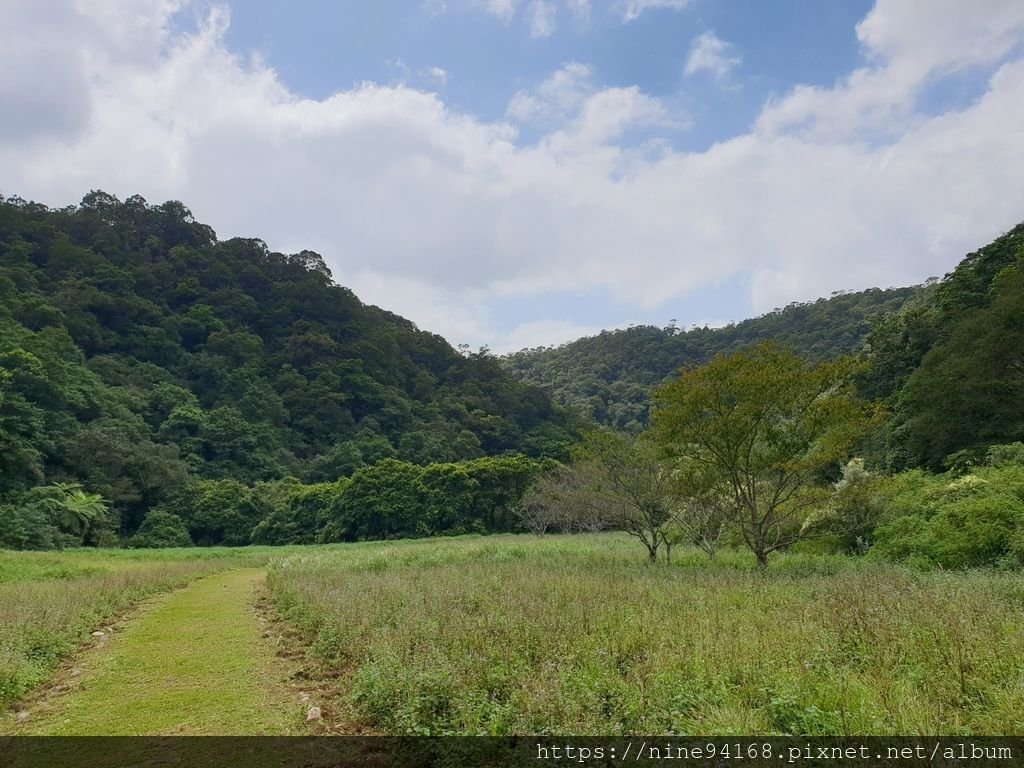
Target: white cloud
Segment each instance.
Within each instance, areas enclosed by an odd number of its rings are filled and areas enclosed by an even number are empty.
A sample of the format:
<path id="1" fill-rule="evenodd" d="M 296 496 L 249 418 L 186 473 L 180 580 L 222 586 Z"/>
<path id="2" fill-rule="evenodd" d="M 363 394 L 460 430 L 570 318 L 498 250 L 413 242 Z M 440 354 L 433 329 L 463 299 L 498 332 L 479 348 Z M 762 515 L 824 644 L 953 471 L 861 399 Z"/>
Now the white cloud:
<path id="1" fill-rule="evenodd" d="M 518 0 L 474 0 L 474 4 L 481 7 L 507 24 L 517 13 L 519 2 Z"/>
<path id="2" fill-rule="evenodd" d="M 633 21 L 637 19 L 646 11 L 660 9 L 681 10 L 690 4 L 693 0 L 617 0 L 616 5 L 624 21 Z"/>
<path id="3" fill-rule="evenodd" d="M 440 0 L 424 0 L 423 7 L 428 14 L 436 16 L 452 10 L 476 9 L 489 14 L 505 24 L 511 23 L 522 11 L 532 38 L 543 38 L 552 35 L 556 29 L 556 18 L 560 9 L 564 9 L 578 22 L 586 22 L 590 20 L 594 5 L 590 0 L 455 0 L 451 3 Z M 606 0 L 603 6 L 607 13 L 624 23 L 633 22 L 647 11 L 660 9 L 681 10 L 691 4 L 692 0 Z"/>
<path id="4" fill-rule="evenodd" d="M 553 2 L 549 0 L 533 0 L 528 8 L 527 13 L 531 36 L 535 38 L 549 37 L 554 33 L 556 26 L 555 20 L 557 9 Z"/>
<path id="5" fill-rule="evenodd" d="M 876 134 L 891 138 L 900 135 L 916 117 L 916 97 L 923 87 L 937 78 L 974 66 L 995 64 L 1013 50 L 1024 39 L 1024 4 L 1016 0 L 987 0 L 970 4 L 954 0 L 933 0 L 925 13 L 915 0 L 878 0 L 874 8 L 857 26 L 857 36 L 872 65 L 854 70 L 834 87 L 800 86 L 783 98 L 769 102 L 759 117 L 756 127 L 765 132 L 799 131 L 807 136 L 834 140 Z"/>
<path id="6" fill-rule="evenodd" d="M 714 33 L 709 31 L 698 36 L 692 41 L 683 74 L 692 75 L 705 71 L 712 74 L 715 78 L 720 79 L 724 77 L 742 62 L 741 57 L 735 54 L 731 45 L 717 37 Z"/>
<path id="7" fill-rule="evenodd" d="M 507 109 L 507 116 L 520 122 L 555 123 L 564 121 L 578 111 L 588 96 L 596 90 L 591 70 L 588 66 L 578 62 L 569 62 L 556 71 L 533 91 L 523 90 L 516 93 L 511 100 Z"/>
<path id="8" fill-rule="evenodd" d="M 506 111 L 509 118 L 523 124 L 534 124 L 553 129 L 541 143 L 550 148 L 557 146 L 566 149 L 591 148 L 619 137 L 627 129 L 640 126 L 680 126 L 679 121 L 672 121 L 661 101 L 642 92 L 636 87 L 598 88 L 589 67 L 577 62 L 568 62 L 533 90 L 521 90 L 513 96 Z"/>
<path id="9" fill-rule="evenodd" d="M 596 326 L 579 324 L 566 320 L 542 320 L 523 323 L 515 327 L 501 338 L 498 348 L 492 350 L 497 353 L 515 352 L 524 349 L 545 346 L 555 346 L 587 336 L 595 335 L 610 325 Z"/>
<path id="10" fill-rule="evenodd" d="M 430 82 L 436 85 L 443 86 L 447 84 L 448 78 L 448 73 L 444 68 L 437 66 L 432 66 L 421 71 L 421 77 Z"/>
<path id="11" fill-rule="evenodd" d="M 402 85 L 364 84 L 320 100 L 296 97 L 266 63 L 244 60 L 225 49 L 226 12 L 215 9 L 196 31 L 172 32 L 168 14 L 177 6 L 158 0 L 47 3 L 45 17 L 33 0 L 9 0 L 0 7 L 0 191 L 63 206 L 97 187 L 124 197 L 139 192 L 151 200 L 180 199 L 222 236 L 261 236 L 278 250 L 313 248 L 323 253 L 340 283 L 454 341 L 508 349 L 574 323 L 561 312 L 512 324 L 493 315 L 494 301 L 561 291 L 606 296 L 631 316 L 740 275 L 757 312 L 847 288 L 909 283 L 948 270 L 960 257 L 1024 217 L 1024 187 L 1018 164 L 1024 153 L 1024 4 L 1017 2 L 936 3 L 927 14 L 909 12 L 910 0 L 880 0 L 857 30 L 871 63 L 830 88 L 799 88 L 766 106 L 754 130 L 698 152 L 665 151 L 651 156 L 619 139 L 631 128 L 676 130 L 662 103 L 634 87 L 603 88 L 583 64 L 568 64 L 535 89 L 518 94 L 509 105 L 508 120 L 539 127 L 541 138 L 523 146 L 511 122 L 488 122 L 450 109 L 439 96 Z M 920 114 L 914 104 L 923 83 L 973 65 L 990 78 L 974 104 L 939 115 Z"/>
<path id="12" fill-rule="evenodd" d="M 573 16 L 580 21 L 589 21 L 591 13 L 591 4 L 590 0 L 566 0 L 566 5 Z"/>

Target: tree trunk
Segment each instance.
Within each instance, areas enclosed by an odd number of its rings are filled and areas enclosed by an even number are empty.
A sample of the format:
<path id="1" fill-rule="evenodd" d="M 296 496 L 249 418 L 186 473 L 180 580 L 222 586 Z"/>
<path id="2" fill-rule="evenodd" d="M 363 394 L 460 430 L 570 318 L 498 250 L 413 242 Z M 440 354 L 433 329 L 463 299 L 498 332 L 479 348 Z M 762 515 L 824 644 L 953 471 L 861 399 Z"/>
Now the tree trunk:
<path id="1" fill-rule="evenodd" d="M 755 553 L 757 560 L 757 566 L 759 571 L 763 571 L 767 568 L 768 562 L 768 553 L 764 551 L 759 549 Z"/>

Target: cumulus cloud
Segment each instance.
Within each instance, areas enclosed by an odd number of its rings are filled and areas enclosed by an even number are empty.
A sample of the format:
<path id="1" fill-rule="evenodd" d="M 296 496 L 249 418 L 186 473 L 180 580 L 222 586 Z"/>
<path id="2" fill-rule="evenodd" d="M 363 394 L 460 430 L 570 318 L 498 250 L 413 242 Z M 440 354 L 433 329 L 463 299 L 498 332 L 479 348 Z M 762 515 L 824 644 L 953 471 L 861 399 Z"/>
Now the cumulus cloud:
<path id="1" fill-rule="evenodd" d="M 566 5 L 573 16 L 580 21 L 586 21 L 590 19 L 591 11 L 591 4 L 590 0 L 566 0 Z"/>
<path id="2" fill-rule="evenodd" d="M 474 0 L 474 4 L 481 6 L 490 13 L 503 21 L 508 22 L 515 16 L 519 4 L 518 0 Z"/>
<path id="3" fill-rule="evenodd" d="M 439 95 L 400 85 L 363 84 L 322 99 L 301 99 L 282 82 L 270 63 L 240 57 L 226 48 L 227 11 L 216 6 L 193 30 L 176 32 L 170 18 L 179 5 L 162 0 L 48 2 L 45 20 L 33 0 L 8 0 L 0 9 L 0 113 L 19 124 L 0 129 L 0 191 L 61 206 L 98 187 L 121 196 L 140 193 L 151 200 L 180 199 L 222 236 L 261 236 L 276 250 L 311 248 L 323 253 L 339 282 L 457 343 L 488 344 L 499 350 L 540 343 L 542 333 L 576 332 L 571 317 L 529 318 L 518 328 L 493 316 L 492 302 L 561 291 L 608 296 L 621 305 L 609 323 L 731 279 L 746 286 L 756 312 L 847 288 L 910 283 L 949 269 L 966 252 L 1012 225 L 1024 215 L 1024 187 L 1017 168 L 1024 153 L 1024 6 L 1017 1 L 937 2 L 923 15 L 913 0 L 880 0 L 857 29 L 869 63 L 831 87 L 797 88 L 766 105 L 753 129 L 701 151 L 641 152 L 622 139 L 632 128 L 678 130 L 660 101 L 634 87 L 603 88 L 584 64 L 566 64 L 543 83 L 512 98 L 506 119 L 492 122 L 452 110 Z M 978 68 L 988 82 L 971 105 L 937 115 L 921 114 L 914 104 L 923 85 L 966 67 Z M 55 90 L 38 94 L 38 74 L 18 59 L 52 36 L 62 44 L 43 48 Z M 527 144 L 518 137 L 527 122 L 541 135 Z"/>
<path id="4" fill-rule="evenodd" d="M 423 7 L 432 15 L 438 15 L 452 10 L 471 9 L 484 11 L 507 25 L 522 13 L 532 37 L 543 38 L 552 35 L 557 27 L 557 16 L 563 9 L 578 22 L 588 22 L 594 9 L 591 0 L 455 0 L 451 5 L 443 0 L 424 0 Z M 680 10 L 691 4 L 692 0 L 612 0 L 601 7 L 612 17 L 626 23 L 634 21 L 647 11 L 659 9 Z"/>
<path id="5" fill-rule="evenodd" d="M 606 144 L 632 127 L 678 125 L 680 121 L 673 121 L 660 100 L 644 93 L 637 86 L 604 88 L 597 87 L 590 67 L 578 62 L 569 62 L 556 71 L 533 90 L 521 90 L 513 96 L 505 113 L 509 118 L 522 124 L 536 124 L 553 129 L 542 139 L 542 145 L 549 149 L 557 147 L 567 151 L 587 149 Z"/>
<path id="6" fill-rule="evenodd" d="M 579 62 L 568 62 L 534 89 L 524 89 L 514 95 L 507 108 L 507 116 L 521 122 L 557 123 L 566 120 L 578 111 L 584 102 L 596 89 L 591 69 L 586 65 Z"/>
<path id="7" fill-rule="evenodd" d="M 879 0 L 869 14 L 857 25 L 856 33 L 870 65 L 855 70 L 833 87 L 801 85 L 782 98 L 769 103 L 758 118 L 757 127 L 765 132 L 794 131 L 831 140 L 869 134 L 896 137 L 916 119 L 916 98 L 924 86 L 941 77 L 967 68 L 995 64 L 1020 45 L 1024 36 L 1024 4 L 1014 0 L 990 0 L 970 5 L 954 0 L 933 0 L 925 13 L 914 0 Z"/>
<path id="8" fill-rule="evenodd" d="M 725 77 L 742 62 L 741 57 L 735 54 L 731 45 L 716 36 L 713 32 L 708 31 L 698 36 L 692 41 L 684 70 L 684 75 L 692 75 L 702 72 L 708 72 L 718 79 Z"/>

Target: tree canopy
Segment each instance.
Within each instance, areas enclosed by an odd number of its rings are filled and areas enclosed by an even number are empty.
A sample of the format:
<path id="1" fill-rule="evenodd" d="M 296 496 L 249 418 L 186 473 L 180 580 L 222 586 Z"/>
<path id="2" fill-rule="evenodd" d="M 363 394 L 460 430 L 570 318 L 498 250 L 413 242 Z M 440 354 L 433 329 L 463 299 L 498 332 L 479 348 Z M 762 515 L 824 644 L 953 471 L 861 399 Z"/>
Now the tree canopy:
<path id="1" fill-rule="evenodd" d="M 816 364 L 807 363 L 792 352 L 769 342 L 727 355 L 720 355 L 704 366 L 683 372 L 676 381 L 663 386 L 655 393 L 654 437 L 673 453 L 703 467 L 717 485 L 726 487 L 740 532 L 762 567 L 770 553 L 797 541 L 806 532 L 814 511 L 821 508 L 827 492 L 821 477 L 842 463 L 870 423 L 870 408 L 852 392 L 853 361 L 848 358 Z"/>
<path id="2" fill-rule="evenodd" d="M 487 351 L 461 354 L 443 340 L 395 314 L 364 304 L 348 289 L 336 284 L 322 257 L 308 250 L 295 254 L 274 253 L 261 240 L 238 238 L 222 241 L 178 202 L 151 205 L 138 195 L 123 201 L 104 192 L 92 192 L 77 206 L 54 210 L 15 198 L 0 199 L 0 503 L 17 504 L 30 489 L 55 483 L 78 483 L 112 503 L 111 531 L 127 537 L 137 533 L 148 511 L 172 500 L 175 490 L 194 481 L 234 481 L 243 487 L 293 476 L 303 481 L 332 482 L 388 457 L 420 465 L 462 461 L 509 453 L 564 459 L 576 436 L 572 420 L 536 387 L 517 381 Z M 234 525 L 205 514 L 185 521 L 199 537 L 218 537 Z M 164 522 L 143 535 L 178 536 Z"/>

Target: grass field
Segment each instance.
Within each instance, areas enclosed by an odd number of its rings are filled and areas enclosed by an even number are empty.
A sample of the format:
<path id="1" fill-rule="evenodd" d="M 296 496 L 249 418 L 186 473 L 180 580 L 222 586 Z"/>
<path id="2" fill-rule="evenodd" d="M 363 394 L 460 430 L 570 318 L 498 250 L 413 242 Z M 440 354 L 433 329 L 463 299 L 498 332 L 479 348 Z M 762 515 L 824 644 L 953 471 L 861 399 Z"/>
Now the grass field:
<path id="1" fill-rule="evenodd" d="M 72 692 L 36 708 L 20 733 L 48 735 L 128 735 L 151 734 L 198 735 L 278 735 L 303 733 L 301 707 L 288 696 L 283 684 L 286 671 L 274 656 L 274 646 L 260 637 L 260 627 L 252 609 L 254 594 L 265 574 L 263 568 L 233 568 L 199 580 L 169 596 L 152 602 L 117 633 L 108 646 L 77 661 L 81 675 L 72 682 Z"/>
<path id="2" fill-rule="evenodd" d="M 238 564 L 266 561 L 270 550 L 192 549 L 157 551 L 133 550 L 82 550 L 60 552 L 0 552 L 0 705 L 17 699 L 47 679 L 61 659 L 75 652 L 90 634 L 146 598 L 184 585 L 196 578 Z"/>
<path id="3" fill-rule="evenodd" d="M 387 733 L 944 734 L 1020 733 L 1024 727 L 1024 582 L 1018 574 L 987 572 L 929 574 L 826 555 L 779 555 L 767 574 L 754 573 L 750 554 L 724 553 L 714 564 L 689 551 L 669 566 L 648 567 L 639 546 L 624 536 L 497 537 L 359 544 L 324 553 L 295 554 L 272 563 L 268 584 L 284 615 L 300 626 L 316 658 L 339 677 L 336 683 L 363 724 Z"/>
<path id="4" fill-rule="evenodd" d="M 297 635 L 329 708 L 326 730 L 397 733 L 703 734 L 1010 734 L 1024 731 L 1024 581 L 1017 572 L 927 573 L 842 557 L 807 553 L 779 554 L 765 575 L 756 571 L 750 554 L 724 551 L 713 564 L 693 550 L 676 554 L 672 565 L 648 566 L 642 548 L 626 536 L 604 534 L 573 537 L 495 536 L 270 549 L 0 553 L 0 699 L 8 704 L 37 687 L 96 630 L 148 598 L 158 598 L 85 661 L 88 683 L 49 710 L 62 716 L 33 715 L 24 732 L 106 732 L 110 722 L 121 732 L 281 733 L 302 731 L 300 701 L 267 701 L 278 690 L 255 679 L 278 674 L 253 612 L 254 589 L 266 570 L 270 597 Z M 166 710 L 192 713 L 191 720 L 148 708 L 154 686 L 172 686 L 154 696 Z M 159 595 L 196 582 L 169 600 Z M 143 703 L 123 707 L 128 695 Z"/>

